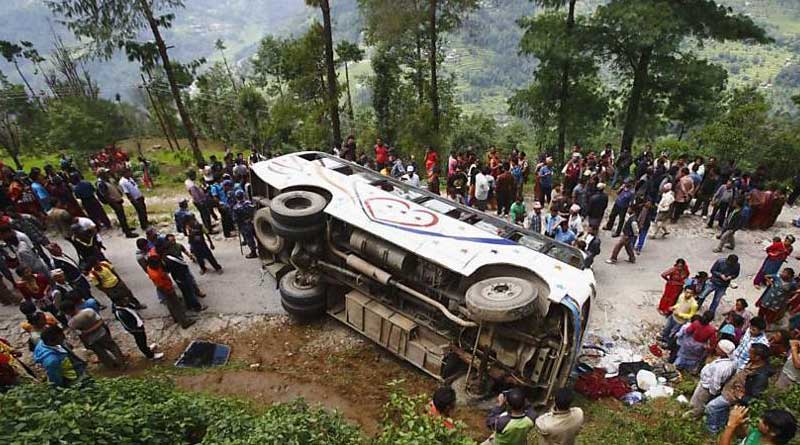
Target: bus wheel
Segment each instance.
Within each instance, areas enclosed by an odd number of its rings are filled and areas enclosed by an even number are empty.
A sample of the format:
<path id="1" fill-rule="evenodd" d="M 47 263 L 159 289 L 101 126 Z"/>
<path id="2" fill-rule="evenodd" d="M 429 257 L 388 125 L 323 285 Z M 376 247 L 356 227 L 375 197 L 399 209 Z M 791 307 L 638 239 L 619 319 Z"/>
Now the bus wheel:
<path id="1" fill-rule="evenodd" d="M 324 314 L 326 307 L 326 287 L 324 283 L 318 280 L 307 280 L 295 270 L 293 270 L 284 275 L 279 282 L 279 289 L 282 305 L 289 314 L 301 318 L 315 318 Z"/>
<path id="2" fill-rule="evenodd" d="M 327 205 L 327 201 L 325 197 L 317 193 L 303 190 L 298 190 L 281 193 L 271 200 L 270 205 L 270 212 L 274 222 L 282 225 L 291 227 L 306 226 L 311 226 L 322 222 L 324 218 L 324 210 Z"/>
<path id="3" fill-rule="evenodd" d="M 325 221 L 308 226 L 290 226 L 274 221 L 272 224 L 272 229 L 276 235 L 284 238 L 289 241 L 308 241 L 314 239 L 326 228 Z"/>
<path id="4" fill-rule="evenodd" d="M 485 322 L 509 322 L 521 319 L 537 311 L 537 304 L 538 290 L 533 284 L 520 278 L 512 277 L 493 277 L 479 281 L 468 288 L 465 297 L 467 307 L 474 319 Z"/>
<path id="5" fill-rule="evenodd" d="M 257 211 L 253 221 L 256 237 L 261 245 L 268 251 L 276 255 L 286 247 L 286 239 L 276 234 L 273 229 L 273 222 L 270 214 L 269 209 L 263 208 Z"/>

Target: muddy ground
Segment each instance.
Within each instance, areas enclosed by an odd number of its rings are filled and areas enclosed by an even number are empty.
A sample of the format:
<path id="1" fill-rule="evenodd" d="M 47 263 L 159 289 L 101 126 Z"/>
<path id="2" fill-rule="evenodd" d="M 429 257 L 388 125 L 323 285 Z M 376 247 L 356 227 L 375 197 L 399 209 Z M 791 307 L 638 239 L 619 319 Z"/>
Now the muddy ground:
<path id="1" fill-rule="evenodd" d="M 95 370 L 98 374 L 108 376 L 153 374 L 162 371 L 182 389 L 216 395 L 243 398 L 261 406 L 302 398 L 314 405 L 337 411 L 371 435 L 378 433 L 383 405 L 387 402 L 390 389 L 387 384 L 394 382 L 397 387 L 410 394 L 431 393 L 438 384 L 411 366 L 384 351 L 333 320 L 323 320 L 311 323 L 296 324 L 284 316 L 257 317 L 234 329 L 226 329 L 204 335 L 203 339 L 223 343 L 232 347 L 229 365 L 218 369 L 209 369 L 196 372 L 172 372 L 168 364 L 176 361 L 191 341 L 187 338 L 166 347 L 165 366 L 153 368 L 153 364 L 145 359 L 132 356 L 128 369 L 121 371 Z M 457 410 L 455 418 L 464 422 L 476 440 L 483 435 L 483 411 L 464 406 Z"/>

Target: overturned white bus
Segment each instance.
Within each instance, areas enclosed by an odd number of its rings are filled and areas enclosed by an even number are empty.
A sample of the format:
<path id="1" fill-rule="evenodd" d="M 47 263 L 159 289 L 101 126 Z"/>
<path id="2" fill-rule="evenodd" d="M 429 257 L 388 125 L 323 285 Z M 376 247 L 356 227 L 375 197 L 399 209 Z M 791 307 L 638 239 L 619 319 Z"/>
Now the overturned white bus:
<path id="1" fill-rule="evenodd" d="M 575 363 L 595 291 L 593 271 L 583 267 L 583 255 L 579 250 L 354 164 L 321 152 L 299 152 L 254 164 L 251 195 L 260 208 L 255 217 L 256 232 L 266 269 L 276 276 L 284 309 L 294 317 L 311 318 L 328 314 L 436 378 L 448 382 L 465 375 L 471 392 L 487 395 L 512 386 L 525 387 L 534 402 L 544 405 L 557 388 L 565 384 Z"/>

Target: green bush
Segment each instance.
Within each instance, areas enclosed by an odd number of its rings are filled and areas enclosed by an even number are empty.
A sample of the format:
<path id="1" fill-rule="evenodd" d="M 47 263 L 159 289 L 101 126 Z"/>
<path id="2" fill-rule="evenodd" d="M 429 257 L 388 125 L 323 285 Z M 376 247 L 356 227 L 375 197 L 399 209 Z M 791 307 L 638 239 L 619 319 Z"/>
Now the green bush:
<path id="1" fill-rule="evenodd" d="M 12 445 L 84 444 L 171 445 L 200 443 L 205 444 L 247 445 L 268 444 L 359 445 L 364 441 L 357 427 L 346 424 L 340 415 L 311 407 L 301 401 L 274 405 L 262 413 L 255 413 L 242 403 L 198 394 L 181 392 L 165 381 L 119 378 L 115 379 L 98 379 L 83 388 L 55 389 L 47 385 L 24 385 L 0 396 L 0 430 L 4 431 L 5 444 Z"/>
<path id="2" fill-rule="evenodd" d="M 380 445 L 464 445 L 474 443 L 462 433 L 463 428 L 447 429 L 441 421 L 425 414 L 425 396 L 410 397 L 392 388 L 392 395 L 386 407 L 381 434 L 373 440 L 364 436 L 358 427 L 348 424 L 340 414 L 313 407 L 300 400 L 289 403 L 272 405 L 264 410 L 256 410 L 243 402 L 176 390 L 174 385 L 163 379 L 99 378 L 80 388 L 57 389 L 46 385 L 22 385 L 0 396 L 0 429 L 7 445 L 81 445 L 85 444 L 164 445 L 198 444 L 221 445 Z"/>
<path id="3" fill-rule="evenodd" d="M 457 424 L 455 429 L 448 429 L 441 420 L 430 416 L 425 412 L 427 399 L 424 395 L 410 396 L 397 389 L 397 383 L 390 383 L 391 394 L 389 401 L 384 408 L 384 418 L 382 424 L 382 433 L 376 438 L 375 445 L 461 445 L 474 444 L 474 441 L 463 433 L 463 425 Z"/>
<path id="4" fill-rule="evenodd" d="M 749 411 L 749 417 L 753 426 L 756 426 L 762 413 L 769 409 L 783 409 L 792 413 L 795 417 L 800 419 L 800 385 L 793 385 L 789 390 L 783 391 L 777 390 L 774 386 L 769 388 L 765 395 L 754 401 L 750 404 Z M 791 443 L 794 444 L 800 444 L 800 435 Z M 774 369 L 781 369 L 779 367 Z"/>
<path id="5" fill-rule="evenodd" d="M 160 382 L 130 379 L 100 379 L 83 388 L 55 389 L 47 385 L 26 385 L 18 387 L 0 397 L 0 430 L 5 431 L 8 445 L 51 444 L 127 444 L 169 445 L 193 442 L 192 438 L 201 436 L 206 427 L 215 417 L 215 412 L 228 412 L 242 410 L 235 405 L 224 402 L 213 402 L 208 398 L 176 392 L 170 385 Z"/>

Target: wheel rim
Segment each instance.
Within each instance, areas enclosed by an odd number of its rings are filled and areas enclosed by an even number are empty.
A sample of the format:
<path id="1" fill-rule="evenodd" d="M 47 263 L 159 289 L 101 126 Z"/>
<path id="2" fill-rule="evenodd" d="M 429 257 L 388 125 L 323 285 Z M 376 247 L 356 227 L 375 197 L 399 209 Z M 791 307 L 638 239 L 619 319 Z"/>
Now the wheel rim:
<path id="1" fill-rule="evenodd" d="M 522 294 L 523 290 L 519 284 L 507 281 L 499 281 L 481 290 L 481 295 L 488 300 L 498 302 L 511 301 L 517 298 Z"/>
<path id="2" fill-rule="evenodd" d="M 312 201 L 304 196 L 294 196 L 284 201 L 284 205 L 288 208 L 292 210 L 303 210 L 308 208 L 312 206 Z"/>

